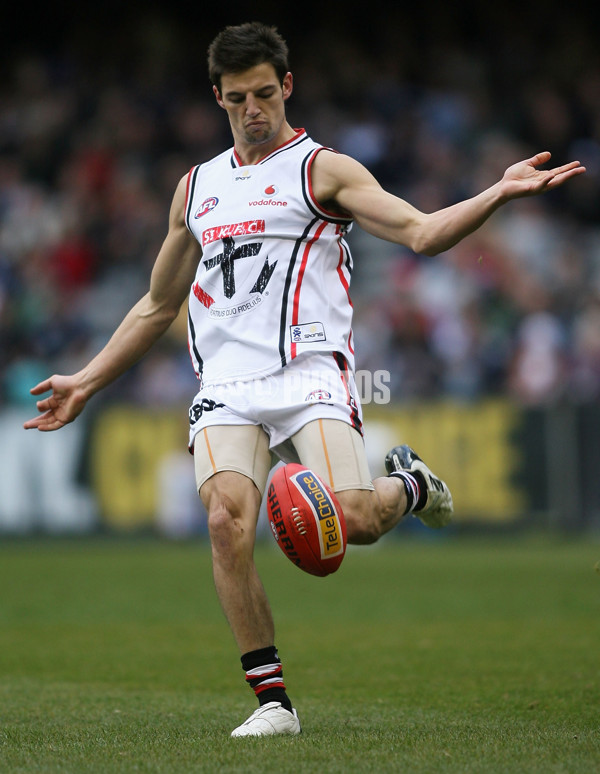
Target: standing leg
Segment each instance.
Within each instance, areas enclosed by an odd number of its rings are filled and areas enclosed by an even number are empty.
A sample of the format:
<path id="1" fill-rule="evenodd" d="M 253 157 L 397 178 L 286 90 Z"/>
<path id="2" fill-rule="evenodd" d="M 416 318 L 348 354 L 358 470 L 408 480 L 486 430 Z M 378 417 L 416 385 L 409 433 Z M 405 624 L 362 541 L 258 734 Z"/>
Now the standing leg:
<path id="1" fill-rule="evenodd" d="M 268 600 L 255 566 L 253 556 L 256 528 L 261 499 L 260 492 L 249 478 L 236 472 L 224 471 L 214 475 L 203 485 L 200 493 L 208 513 L 208 522 L 212 553 L 214 582 L 220 602 L 241 653 L 273 645 L 274 637 L 273 618 Z"/>
<path id="2" fill-rule="evenodd" d="M 212 550 L 213 576 L 218 597 L 239 649 L 247 681 L 258 697 L 260 708 L 241 726 L 235 729 L 231 736 L 264 735 L 300 732 L 300 724 L 285 690 L 281 663 L 274 642 L 274 627 L 271 609 L 254 561 L 254 549 L 258 516 L 270 459 L 266 437 L 262 429 L 252 426 L 232 427 L 220 426 L 205 429 L 195 440 L 196 473 L 202 499 L 208 512 L 208 524 Z"/>

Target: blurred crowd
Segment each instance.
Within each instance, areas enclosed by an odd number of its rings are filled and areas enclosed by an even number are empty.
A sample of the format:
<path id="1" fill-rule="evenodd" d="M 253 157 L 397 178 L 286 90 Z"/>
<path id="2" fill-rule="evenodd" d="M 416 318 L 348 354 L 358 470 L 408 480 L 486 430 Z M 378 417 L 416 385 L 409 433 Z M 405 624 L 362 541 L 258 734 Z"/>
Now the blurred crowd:
<path id="1" fill-rule="evenodd" d="M 292 125 L 305 127 L 312 137 L 362 161 L 386 187 L 427 212 L 472 195 L 498 180 L 507 166 L 540 150 L 550 150 L 557 165 L 577 158 L 588 167 L 587 174 L 544 196 L 513 202 L 496 213 L 480 231 L 440 257 L 426 258 L 372 238 L 355 226 L 349 237 L 354 256 L 353 298 L 358 369 L 388 370 L 393 399 L 450 396 L 465 400 L 501 394 L 533 407 L 563 400 L 586 402 L 600 398 L 600 67 L 593 31 L 581 26 L 562 49 L 530 51 L 519 38 L 500 39 L 492 52 L 451 39 L 411 42 L 382 35 L 376 50 L 360 40 L 360 33 L 332 38 L 316 31 L 309 43 L 291 42 L 295 90 L 288 107 Z M 232 145 L 225 114 L 216 107 L 205 71 L 204 51 L 196 51 L 194 67 L 183 67 L 173 28 L 154 25 L 137 43 L 135 63 L 125 67 L 77 56 L 67 48 L 53 54 L 29 51 L 12 59 L 0 93 L 0 405 L 24 402 L 31 384 L 51 373 L 76 371 L 104 344 L 131 305 L 146 291 L 151 267 L 166 232 L 170 202 L 177 182 L 191 167 Z M 118 385 L 119 393 L 151 405 L 186 403 L 197 390 L 185 343 L 184 314 L 160 344 Z"/>

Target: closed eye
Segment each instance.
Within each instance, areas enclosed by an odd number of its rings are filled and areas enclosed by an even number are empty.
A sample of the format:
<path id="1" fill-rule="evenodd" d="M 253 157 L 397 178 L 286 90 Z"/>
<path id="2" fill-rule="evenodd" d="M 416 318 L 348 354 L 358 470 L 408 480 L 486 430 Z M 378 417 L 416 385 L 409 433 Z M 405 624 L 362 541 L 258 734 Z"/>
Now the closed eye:
<path id="1" fill-rule="evenodd" d="M 234 104 L 241 104 L 246 100 L 246 95 L 239 93 L 232 92 L 225 95 L 225 98 L 230 102 Z M 260 90 L 254 95 L 256 99 L 262 99 L 266 100 L 273 96 L 275 92 L 274 88 L 269 87 L 268 89 Z"/>

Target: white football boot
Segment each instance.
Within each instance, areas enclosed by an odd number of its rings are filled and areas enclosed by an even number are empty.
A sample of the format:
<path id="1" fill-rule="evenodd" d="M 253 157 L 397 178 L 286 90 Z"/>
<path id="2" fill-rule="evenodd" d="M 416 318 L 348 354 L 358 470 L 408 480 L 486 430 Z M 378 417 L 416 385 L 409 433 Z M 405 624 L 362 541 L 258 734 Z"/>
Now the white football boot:
<path id="1" fill-rule="evenodd" d="M 414 474 L 420 472 L 419 483 L 424 480 L 426 488 L 426 499 L 424 505 L 419 510 L 413 509 L 413 514 L 417 517 L 427 526 L 431 528 L 441 528 L 449 524 L 452 519 L 453 509 L 452 496 L 448 487 L 443 480 L 436 477 L 416 453 L 408 445 L 402 445 L 393 448 L 387 455 L 385 459 L 385 466 L 388 474 L 405 471 Z"/>
<path id="2" fill-rule="evenodd" d="M 301 727 L 295 708 L 290 712 L 282 706 L 280 702 L 269 702 L 259 708 L 241 725 L 232 731 L 231 737 L 258 736 L 266 736 L 282 734 L 289 734 L 296 735 L 301 733 Z"/>

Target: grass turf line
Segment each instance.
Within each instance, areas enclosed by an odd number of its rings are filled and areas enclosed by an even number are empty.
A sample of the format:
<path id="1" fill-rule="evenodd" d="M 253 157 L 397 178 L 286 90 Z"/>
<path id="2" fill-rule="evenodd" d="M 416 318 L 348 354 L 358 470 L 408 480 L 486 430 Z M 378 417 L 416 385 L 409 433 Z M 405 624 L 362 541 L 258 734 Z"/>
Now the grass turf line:
<path id="1" fill-rule="evenodd" d="M 151 541 L 17 541 L 0 544 L 0 768 L 1 772 L 162 772 L 416 772 L 590 772 L 600 758 L 599 634 L 600 576 L 594 570 L 600 546 L 581 541 L 517 540 L 400 540 L 394 537 L 368 549 L 350 549 L 338 574 L 324 579 L 311 578 L 294 568 L 272 544 L 258 545 L 257 561 L 273 605 L 286 682 L 305 728 L 300 738 L 230 740 L 229 731 L 255 708 L 255 699 L 244 683 L 239 657 L 216 600 L 206 544 Z"/>

